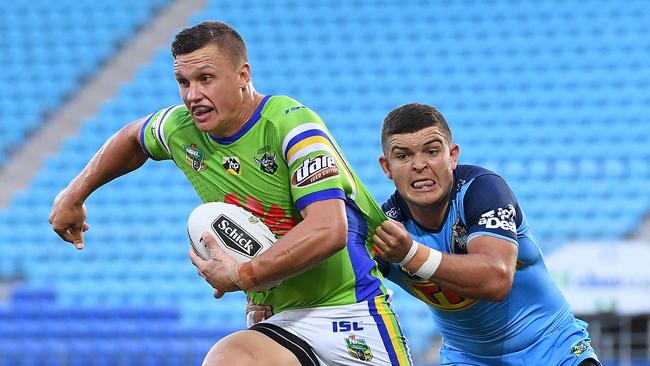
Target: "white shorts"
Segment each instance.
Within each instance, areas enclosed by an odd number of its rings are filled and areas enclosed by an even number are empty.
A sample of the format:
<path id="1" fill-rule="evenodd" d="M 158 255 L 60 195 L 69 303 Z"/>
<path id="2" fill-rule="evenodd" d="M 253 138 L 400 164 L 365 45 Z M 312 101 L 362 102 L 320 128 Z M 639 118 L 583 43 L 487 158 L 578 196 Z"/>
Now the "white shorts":
<path id="1" fill-rule="evenodd" d="M 262 332 L 294 353 L 303 365 L 413 365 L 406 338 L 402 334 L 397 318 L 385 296 L 379 296 L 372 300 L 351 305 L 287 310 L 251 327 L 250 329 Z"/>

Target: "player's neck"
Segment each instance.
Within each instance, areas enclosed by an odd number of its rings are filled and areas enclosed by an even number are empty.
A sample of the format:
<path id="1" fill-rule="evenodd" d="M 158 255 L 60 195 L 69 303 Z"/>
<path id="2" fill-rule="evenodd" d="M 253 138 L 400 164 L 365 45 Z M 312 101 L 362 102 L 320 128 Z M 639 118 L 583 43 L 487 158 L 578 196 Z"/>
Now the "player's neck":
<path id="1" fill-rule="evenodd" d="M 244 99 L 241 118 L 236 132 L 240 129 L 247 123 L 254 113 L 262 101 L 264 96 L 256 92 L 251 86 L 250 94 L 244 94 Z"/>
<path id="2" fill-rule="evenodd" d="M 419 225 L 430 231 L 439 231 L 442 226 L 443 225 L 447 215 L 447 209 L 449 205 L 449 200 L 444 201 L 433 205 L 421 206 L 408 204 L 409 208 L 414 219 Z"/>
<path id="3" fill-rule="evenodd" d="M 231 136 L 235 134 L 244 127 L 244 126 L 252 116 L 264 97 L 264 96 L 256 92 L 252 86 L 244 93 L 242 103 L 242 107 L 236 119 L 230 124 L 230 128 L 226 131 L 222 133 L 220 137 L 226 137 Z"/>

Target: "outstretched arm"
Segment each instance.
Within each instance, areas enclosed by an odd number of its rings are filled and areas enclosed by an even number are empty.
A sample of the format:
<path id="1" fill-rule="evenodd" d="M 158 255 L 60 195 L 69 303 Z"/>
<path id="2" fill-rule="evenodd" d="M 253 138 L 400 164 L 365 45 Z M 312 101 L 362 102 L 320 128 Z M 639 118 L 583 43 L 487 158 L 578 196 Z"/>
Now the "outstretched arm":
<path id="1" fill-rule="evenodd" d="M 74 244 L 77 249 L 83 249 L 83 231 L 86 215 L 83 203 L 92 192 L 103 185 L 120 176 L 137 169 L 143 165 L 147 157 L 140 144 L 139 135 L 144 119 L 140 119 L 125 126 L 110 138 L 106 142 L 94 156 L 78 176 L 71 181 L 68 186 L 54 201 L 49 220 L 55 232 L 64 240 Z"/>

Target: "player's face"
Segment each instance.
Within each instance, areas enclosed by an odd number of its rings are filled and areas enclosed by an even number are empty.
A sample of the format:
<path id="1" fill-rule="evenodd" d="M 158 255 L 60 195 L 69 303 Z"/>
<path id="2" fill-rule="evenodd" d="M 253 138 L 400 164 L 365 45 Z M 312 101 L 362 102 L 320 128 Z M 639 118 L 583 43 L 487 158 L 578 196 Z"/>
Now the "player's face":
<path id="1" fill-rule="evenodd" d="M 174 61 L 174 71 L 182 99 L 190 112 L 197 127 L 204 132 L 209 132 L 218 137 L 224 137 L 242 119 L 246 112 L 242 107 L 244 91 L 246 86 L 250 80 L 250 66 L 246 63 L 236 66 L 232 62 L 227 52 L 220 52 L 219 47 L 213 44 L 206 46 L 188 54 L 178 55 Z"/>
<path id="2" fill-rule="evenodd" d="M 411 206 L 426 208 L 436 204 L 446 208 L 447 201 L 453 184 L 453 171 L 456 167 L 459 150 L 458 144 L 452 145 L 441 131 L 436 127 L 429 127 L 413 133 L 392 135 L 387 142 L 385 156 L 380 157 L 379 162 L 387 177 L 393 180 L 399 192 Z"/>

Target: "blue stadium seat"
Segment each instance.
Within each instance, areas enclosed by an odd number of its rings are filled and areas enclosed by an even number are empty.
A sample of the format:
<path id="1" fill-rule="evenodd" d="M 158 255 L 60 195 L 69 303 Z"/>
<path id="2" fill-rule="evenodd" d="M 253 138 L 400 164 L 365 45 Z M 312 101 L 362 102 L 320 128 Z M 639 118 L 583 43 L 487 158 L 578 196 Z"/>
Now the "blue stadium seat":
<path id="1" fill-rule="evenodd" d="M 0 100 L 10 100 L 11 108 L 0 108 L 0 121 L 21 121 L 11 124 L 11 129 L 0 128 L 0 167 L 7 157 L 21 145 L 28 135 L 41 126 L 47 113 L 55 111 L 81 84 L 82 80 L 89 77 L 118 50 L 120 44 L 127 41 L 135 35 L 135 31 L 149 20 L 152 13 L 167 4 L 170 0 L 149 0 L 138 2 L 136 6 L 129 3 L 114 3 L 109 7 L 102 7 L 101 3 L 69 3 L 31 2 L 27 8 L 17 1 L 4 4 L 3 10 L 7 17 L 15 20 L 3 35 L 7 46 L 2 48 L 6 59 L 0 72 L 0 81 L 12 87 L 0 95 Z M 29 75 L 29 78 L 18 78 L 17 75 Z"/>

